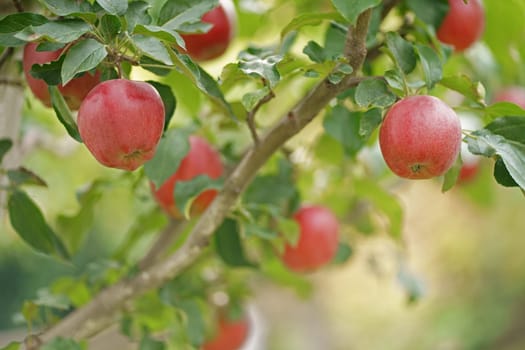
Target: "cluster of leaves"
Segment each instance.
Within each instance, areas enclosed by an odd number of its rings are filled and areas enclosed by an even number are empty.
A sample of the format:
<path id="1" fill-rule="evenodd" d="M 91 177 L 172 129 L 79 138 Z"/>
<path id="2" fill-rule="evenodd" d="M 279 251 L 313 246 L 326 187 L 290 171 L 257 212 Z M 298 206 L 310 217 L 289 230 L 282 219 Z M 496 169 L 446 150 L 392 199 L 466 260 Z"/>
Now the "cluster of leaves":
<path id="1" fill-rule="evenodd" d="M 136 271 L 136 260 L 131 257 L 143 237 L 164 227 L 167 221 L 146 193 L 148 180 L 159 186 L 175 171 L 188 151 L 188 135 L 198 130 L 218 139 L 233 128 L 238 141 L 248 133 L 241 121 L 251 122 L 259 109 L 283 116 L 288 107 L 272 101 L 300 85 L 301 93 L 323 78 L 336 85 L 354 72 L 345 55 L 348 28 L 364 10 L 373 9 L 367 41 L 369 50 L 363 78 L 357 87 L 347 90 L 325 109 L 321 132 L 306 145 L 293 145 L 272 157 L 242 196 L 241 200 L 214 235 L 212 243 L 196 264 L 160 290 L 149 293 L 135 300 L 132 310 L 122 320 L 122 332 L 139 341 L 143 349 L 163 349 L 160 339 L 173 346 L 184 344 L 199 346 L 210 332 L 212 309 L 210 299 L 214 292 L 229 294 L 234 311 L 249 294 L 246 275 L 259 274 L 277 283 L 293 287 L 299 294 L 308 295 L 311 290 L 308 280 L 286 270 L 277 257 L 286 243 L 297 242 L 298 228 L 290 216 L 305 200 L 326 203 L 343 219 L 343 234 L 334 265 L 349 261 L 357 235 L 386 232 L 399 242 L 402 234 L 403 211 L 399 202 L 381 182 L 386 171 L 376 172 L 362 154 L 373 148 L 384 111 L 400 98 L 410 94 L 434 93 L 440 89 L 454 90 L 465 97 L 464 107 L 489 123 L 481 130 L 469 132 L 466 138 L 471 152 L 495 159 L 495 178 L 501 185 L 525 187 L 525 167 L 524 110 L 510 103 L 485 104 L 483 84 L 464 75 L 445 75 L 444 67 L 453 51 L 436 40 L 435 31 L 448 9 L 447 1 L 421 0 L 404 0 L 396 8 L 397 16 L 404 19 L 397 28 L 384 32 L 381 25 L 388 2 L 377 0 L 332 0 L 332 11 L 299 13 L 281 29 L 279 41 L 268 47 L 251 46 L 240 52 L 236 61 L 225 66 L 217 80 L 181 51 L 185 44 L 180 34 L 206 31 L 210 27 L 199 19 L 217 4 L 217 0 L 179 1 L 85 1 L 43 0 L 47 16 L 29 12 L 9 15 L 0 20 L 0 47 L 19 47 L 30 41 L 40 41 L 41 50 L 69 47 L 57 62 L 32 67 L 31 74 L 46 81 L 51 87 L 53 105 L 59 120 L 74 139 L 81 141 L 72 115 L 56 87 L 85 72 L 100 69 L 105 79 L 129 75 L 133 66 L 139 66 L 157 75 L 159 79 L 149 82 L 158 89 L 166 106 L 166 131 L 155 156 L 138 174 L 109 180 L 97 179 L 77 197 L 81 209 L 71 215 L 59 215 L 52 226 L 21 186 L 46 184 L 41 178 L 24 168 L 1 170 L 8 177 L 8 208 L 12 226 L 24 240 L 38 252 L 69 260 L 83 245 L 93 223 L 95 207 L 112 181 L 128 181 L 138 200 L 145 203 L 110 263 L 94 263 L 78 278 L 64 278 L 57 281 L 45 292 L 24 306 L 23 315 L 29 324 L 39 320 L 48 323 L 85 304 L 101 289 Z M 204 176 L 177 185 L 174 195 L 180 211 L 188 216 L 192 199 L 205 189 L 221 189 L 222 180 L 213 181 Z M 170 120 L 179 104 L 195 112 L 192 123 L 184 129 L 170 127 Z M 411 299 L 419 295 L 417 284 L 404 267 L 400 265 L 400 277 Z M 312 27 L 322 33 L 322 43 L 311 40 L 298 49 L 303 34 Z M 223 141 L 221 153 L 232 162 L 240 158 L 242 152 Z M 64 339 L 58 339 L 47 348 L 82 348 L 81 344 L 71 345 Z M 457 176 L 457 166 L 445 177 L 444 190 L 452 188 Z M 0 161 L 12 145 L 10 140 L 0 140 Z M 187 237 L 187 229 L 178 238 L 171 249 L 179 249 Z M 206 98 L 183 101 L 180 97 L 193 92 Z M 200 121 L 198 114 L 209 109 L 206 122 Z M 215 277 L 210 280 L 203 277 L 211 268 Z M 188 108 L 194 100 L 198 101 L 196 108 Z M 208 122 L 218 115 L 220 123 Z"/>

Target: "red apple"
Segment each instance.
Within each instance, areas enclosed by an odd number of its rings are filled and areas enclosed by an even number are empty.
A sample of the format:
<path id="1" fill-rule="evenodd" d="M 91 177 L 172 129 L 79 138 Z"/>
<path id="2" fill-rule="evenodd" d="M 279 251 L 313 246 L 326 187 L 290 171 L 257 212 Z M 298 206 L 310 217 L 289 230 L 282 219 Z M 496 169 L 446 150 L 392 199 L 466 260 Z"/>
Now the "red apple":
<path id="1" fill-rule="evenodd" d="M 461 142 L 461 126 L 459 118 L 452 109 L 436 97 L 423 95 L 406 97 L 393 105 L 386 114 L 379 132 L 379 141 L 382 154 L 389 168 L 400 177 L 412 179 L 426 179 L 444 174 L 454 163 L 460 150 Z"/>
<path id="2" fill-rule="evenodd" d="M 245 319 L 235 320 L 229 320 L 223 317 L 220 317 L 217 331 L 214 337 L 202 345 L 202 350 L 238 350 L 246 340 L 248 333 L 248 321 Z"/>
<path id="3" fill-rule="evenodd" d="M 202 18 L 203 22 L 209 23 L 213 26 L 208 32 L 199 34 L 190 34 L 182 35 L 186 45 L 186 52 L 194 59 L 198 61 L 204 61 L 213 59 L 222 55 L 227 49 L 235 34 L 235 30 L 236 14 L 234 5 L 232 0 L 219 0 L 219 6 L 208 12 Z"/>
<path id="4" fill-rule="evenodd" d="M 116 79 L 102 82 L 90 91 L 80 106 L 77 122 L 80 135 L 87 148 L 100 163 L 106 166 L 132 171 L 153 157 L 164 128 L 164 104 L 157 90 L 148 83 L 123 79 Z"/>
<path id="5" fill-rule="evenodd" d="M 181 214 L 177 208 L 174 198 L 174 190 L 175 186 L 178 181 L 188 181 L 199 175 L 208 175 L 210 178 L 215 179 L 221 176 L 223 172 L 223 167 L 219 153 L 210 146 L 204 139 L 197 136 L 190 136 L 189 140 L 190 146 L 188 154 L 183 158 L 177 171 L 162 184 L 157 190 L 151 182 L 151 187 L 156 200 L 163 209 L 169 214 L 175 217 L 181 217 Z M 206 209 L 213 200 L 217 194 L 217 190 L 206 190 L 199 195 L 193 202 L 191 210 L 191 214 L 200 214 Z"/>
<path id="6" fill-rule="evenodd" d="M 327 208 L 320 206 L 308 206 L 300 208 L 294 215 L 294 218 L 299 225 L 299 238 L 297 244 L 294 246 L 287 244 L 282 258 L 283 263 L 290 269 L 297 272 L 306 272 L 315 270 L 330 262 L 334 257 L 337 251 L 339 242 L 339 224 L 335 215 Z"/>
<path id="7" fill-rule="evenodd" d="M 23 68 L 26 80 L 33 94 L 47 107 L 51 107 L 51 99 L 49 94 L 48 87 L 44 80 L 34 78 L 30 73 L 31 67 L 35 64 L 46 64 L 58 59 L 64 49 L 60 49 L 55 51 L 36 51 L 38 43 L 29 43 L 24 47 L 23 60 Z M 74 79 L 64 86 L 60 85 L 58 87 L 65 99 L 70 109 L 77 110 L 85 97 L 93 87 L 100 83 L 100 73 L 98 70 L 95 75 L 86 73 L 80 77 Z"/>
<path id="8" fill-rule="evenodd" d="M 510 102 L 515 104 L 519 106 L 525 110 L 525 88 L 518 86 L 511 86 L 501 90 L 496 93 L 494 98 L 494 102 Z"/>
<path id="9" fill-rule="evenodd" d="M 485 17 L 484 10 L 479 0 L 468 0 L 468 4 L 463 0 L 448 0 L 449 6 L 449 10 L 437 31 L 437 37 L 442 42 L 454 46 L 456 51 L 462 51 L 468 48 L 477 41 L 478 41 L 483 33 L 485 25 Z"/>

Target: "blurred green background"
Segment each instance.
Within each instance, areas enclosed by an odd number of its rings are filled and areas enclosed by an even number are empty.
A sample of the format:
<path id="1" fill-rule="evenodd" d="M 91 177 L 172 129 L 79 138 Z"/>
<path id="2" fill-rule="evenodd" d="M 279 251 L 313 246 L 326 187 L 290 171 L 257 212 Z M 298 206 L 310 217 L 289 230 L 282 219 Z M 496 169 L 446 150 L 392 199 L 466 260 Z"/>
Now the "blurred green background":
<path id="1" fill-rule="evenodd" d="M 525 199 L 520 190 L 501 188 L 492 179 L 492 164 L 484 161 L 480 174 L 470 183 L 460 185 L 443 195 L 438 181 L 397 182 L 392 191 L 400 198 L 405 214 L 403 225 L 405 249 L 401 250 L 385 235 L 361 236 L 355 243 L 352 258 L 343 266 L 331 267 L 311 276 L 315 286 L 312 299 L 304 300 L 288 289 L 259 281 L 254 284 L 254 303 L 268 326 L 268 350 L 315 349 L 316 344 L 322 344 L 322 349 L 367 349 L 506 350 L 525 349 L 525 255 L 522 250 L 525 245 Z M 75 275 L 96 267 L 89 263 L 95 259 L 109 258 L 135 219 L 137 202 L 129 188 L 134 178 L 97 165 L 87 151 L 68 139 L 52 113 L 28 96 L 24 111 L 23 136 L 32 146 L 22 164 L 43 177 L 49 188 L 31 188 L 27 191 L 45 212 L 46 217 L 55 218 L 60 212 L 73 213 L 79 208 L 74 193 L 96 177 L 117 181 L 105 188 L 94 214 L 97 219 L 72 266 L 35 254 L 13 234 L 6 215 L 1 216 L 0 239 L 0 329 L 25 327 L 18 314 L 25 300 L 36 297 L 39 288 L 46 286 L 58 276 Z M 445 69 L 449 72 L 468 74 L 484 82 L 489 97 L 502 86 L 514 84 L 525 85 L 525 0 L 485 0 L 487 27 L 482 42 L 464 55 L 454 56 Z M 241 8 L 239 24 L 240 34 L 235 46 L 223 59 L 205 67 L 216 74 L 224 63 L 234 58 L 236 50 L 255 38 L 260 42 L 271 42 L 293 14 L 294 5 L 307 10 L 312 1 L 278 1 L 278 9 L 264 16 L 257 12 L 256 3 L 245 0 L 236 4 Z M 176 91 L 180 104 L 174 120 L 183 124 L 199 105 L 194 90 L 181 88 Z M 407 299 L 407 291 L 422 295 L 411 304 Z M 308 35 L 319 36 L 320 30 L 313 29 Z M 443 96 L 452 102 L 455 96 Z"/>

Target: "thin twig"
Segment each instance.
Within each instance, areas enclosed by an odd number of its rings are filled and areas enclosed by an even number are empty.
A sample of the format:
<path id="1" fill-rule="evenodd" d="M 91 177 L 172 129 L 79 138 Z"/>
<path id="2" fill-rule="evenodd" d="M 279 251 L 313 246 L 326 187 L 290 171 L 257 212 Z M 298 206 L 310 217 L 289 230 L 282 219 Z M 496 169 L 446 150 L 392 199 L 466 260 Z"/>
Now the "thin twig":
<path id="1" fill-rule="evenodd" d="M 253 139 L 255 144 L 258 145 L 259 143 L 259 138 L 256 127 L 255 116 L 258 111 L 264 104 L 268 102 L 275 97 L 274 91 L 270 89 L 269 93 L 260 100 L 258 102 L 251 111 L 248 112 L 247 117 L 247 123 Z"/>
<path id="2" fill-rule="evenodd" d="M 171 246 L 176 239 L 184 229 L 187 225 L 187 221 L 175 219 L 171 219 L 167 227 L 161 232 L 159 236 L 150 249 L 146 254 L 140 261 L 138 265 L 141 270 L 145 270 L 151 266 L 159 260 Z"/>
<path id="3" fill-rule="evenodd" d="M 14 52 L 14 48 L 13 47 L 9 47 L 5 49 L 0 56 L 0 69 L 5 63 Z"/>
<path id="4" fill-rule="evenodd" d="M 24 8 L 20 0 L 12 0 L 14 6 L 18 12 L 24 12 Z"/>
<path id="5" fill-rule="evenodd" d="M 352 64 L 353 72 L 336 85 L 326 79 L 320 82 L 288 112 L 261 138 L 258 146 L 250 149 L 226 180 L 223 188 L 192 229 L 183 245 L 171 255 L 132 277 L 121 281 L 102 291 L 87 304 L 71 313 L 40 336 L 45 343 L 58 336 L 70 337 L 82 339 L 99 332 L 113 322 L 117 314 L 129 300 L 161 286 L 179 274 L 199 257 L 215 231 L 235 204 L 241 194 L 251 182 L 258 171 L 284 143 L 303 129 L 312 120 L 339 94 L 349 88 L 356 86 L 361 79 L 357 77 L 366 56 L 366 37 L 371 11 L 367 10 L 359 16 L 356 26 L 349 30 L 351 45 L 357 50 L 352 50 L 347 60 Z M 296 116 L 290 120 L 289 114 Z"/>
<path id="6" fill-rule="evenodd" d="M 24 86 L 21 80 L 5 79 L 1 78 L 0 81 L 0 85 L 8 85 L 12 86 L 23 87 Z"/>

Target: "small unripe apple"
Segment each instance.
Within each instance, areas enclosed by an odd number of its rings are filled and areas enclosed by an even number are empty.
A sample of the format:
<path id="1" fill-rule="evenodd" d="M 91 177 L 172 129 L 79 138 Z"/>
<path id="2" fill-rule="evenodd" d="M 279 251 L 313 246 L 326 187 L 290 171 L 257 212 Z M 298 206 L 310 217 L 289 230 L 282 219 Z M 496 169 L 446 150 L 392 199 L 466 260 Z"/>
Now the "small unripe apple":
<path id="1" fill-rule="evenodd" d="M 448 0 L 449 6 L 449 10 L 437 31 L 437 37 L 442 42 L 453 46 L 456 51 L 462 51 L 468 48 L 477 41 L 478 41 L 483 33 L 485 25 L 485 17 L 484 10 L 479 0 L 468 0 L 468 4 L 463 0 Z"/>
<path id="2" fill-rule="evenodd" d="M 284 264 L 290 269 L 297 272 L 307 272 L 315 270 L 329 263 L 334 257 L 337 251 L 339 242 L 339 224 L 335 215 L 327 208 L 320 206 L 306 206 L 301 208 L 295 213 L 293 217 L 299 225 L 299 238 L 295 246 L 288 244 L 285 247 L 284 253 L 281 258 Z"/>
<path id="3" fill-rule="evenodd" d="M 23 69 L 26 80 L 33 94 L 47 107 L 51 107 L 51 100 L 48 89 L 48 86 L 44 80 L 35 78 L 30 73 L 31 67 L 35 64 L 46 64 L 58 59 L 64 49 L 52 51 L 36 51 L 38 43 L 29 43 L 24 47 L 23 62 Z M 93 87 L 100 83 L 100 72 L 98 71 L 93 75 L 88 72 L 81 76 L 72 80 L 64 86 L 60 85 L 58 87 L 70 109 L 77 110 L 85 97 Z"/>
<path id="4" fill-rule="evenodd" d="M 178 181 L 188 181 L 200 175 L 206 175 L 213 179 L 219 178 L 223 172 L 223 166 L 221 160 L 220 154 L 207 143 L 207 141 L 200 137 L 193 135 L 189 137 L 190 148 L 188 153 L 181 162 L 177 171 L 164 182 L 157 190 L 151 182 L 151 188 L 155 198 L 164 211 L 174 217 L 181 217 L 181 214 L 176 205 L 174 197 L 174 189 Z M 209 206 L 217 194 L 217 190 L 212 189 L 203 192 L 197 196 L 192 204 L 191 211 L 192 214 L 200 214 Z"/>
<path id="5" fill-rule="evenodd" d="M 400 177 L 411 179 L 426 179 L 442 175 L 452 166 L 458 155 L 461 145 L 461 126 L 459 118 L 453 110 L 438 98 L 431 96 L 422 95 L 407 97 L 395 103 L 386 114 L 379 132 L 379 143 L 384 160 L 390 169 Z"/>
<path id="6" fill-rule="evenodd" d="M 212 28 L 208 32 L 199 34 L 190 34 L 182 35 L 186 45 L 186 51 L 191 57 L 197 61 L 204 61 L 213 59 L 222 55 L 227 49 L 235 34 L 236 20 L 236 14 L 234 5 L 232 0 L 220 0 L 218 6 L 205 14 L 202 18 L 202 21 L 211 24 Z"/>
<path id="7" fill-rule="evenodd" d="M 153 157 L 164 128 L 165 111 L 163 102 L 157 90 L 148 83 L 123 79 L 116 79 L 102 82 L 90 91 L 80 106 L 77 122 L 80 135 L 87 148 L 100 163 L 109 167 L 132 171 Z"/>
<path id="8" fill-rule="evenodd" d="M 510 86 L 499 91 L 495 94 L 494 98 L 494 102 L 510 102 L 515 104 L 519 106 L 525 110 L 525 88 L 518 86 Z"/>
<path id="9" fill-rule="evenodd" d="M 242 318 L 238 320 L 230 320 L 222 316 L 219 319 L 218 328 L 214 337 L 206 342 L 202 346 L 202 350 L 239 350 L 247 338 L 249 327 L 248 321 L 246 319 Z"/>

